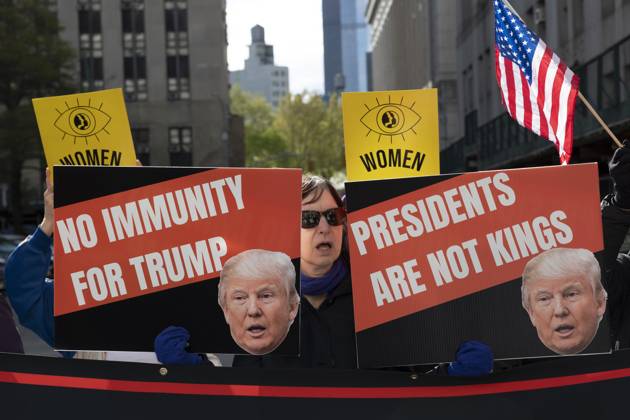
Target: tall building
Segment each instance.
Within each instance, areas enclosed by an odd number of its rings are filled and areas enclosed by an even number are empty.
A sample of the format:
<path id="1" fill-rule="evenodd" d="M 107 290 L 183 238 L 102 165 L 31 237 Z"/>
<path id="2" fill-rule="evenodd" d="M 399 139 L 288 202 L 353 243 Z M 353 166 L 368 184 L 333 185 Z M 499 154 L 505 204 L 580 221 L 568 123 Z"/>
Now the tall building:
<path id="1" fill-rule="evenodd" d="M 265 43 L 264 27 L 257 25 L 251 29 L 252 42 L 249 48 L 249 56 L 245 61 L 244 69 L 230 72 L 230 83 L 234 85 L 238 85 L 245 91 L 264 97 L 274 108 L 278 106 L 280 99 L 289 93 L 289 74 L 288 67 L 284 66 L 276 66 L 274 63 L 274 57 L 273 46 Z"/>
<path id="2" fill-rule="evenodd" d="M 459 139 L 442 154 L 443 171 L 453 171 L 558 164 L 558 156 L 553 144 L 522 128 L 508 116 L 502 104 L 495 76 L 494 41 L 494 16 L 492 3 L 484 0 L 465 1 L 459 3 L 456 23 L 457 75 L 460 87 L 459 113 L 464 122 Z M 512 0 L 511 4 L 530 29 L 536 32 L 580 78 L 580 90 L 621 139 L 630 135 L 630 114 L 626 111 L 630 105 L 630 29 L 626 23 L 630 17 L 630 0 Z M 610 158 L 612 142 L 578 98 L 574 122 L 574 150 L 571 162 L 599 161 L 602 175 L 606 176 L 606 161 Z"/>
<path id="3" fill-rule="evenodd" d="M 230 136 L 231 118 L 229 108 L 225 0 L 70 0 L 54 1 L 50 4 L 64 29 L 62 36 L 77 52 L 77 72 L 80 89 L 84 91 L 123 87 L 137 154 L 144 164 L 184 166 L 221 166 L 239 162 L 230 153 L 230 141 L 238 141 Z"/>
<path id="4" fill-rule="evenodd" d="M 371 58 L 372 90 L 383 90 L 416 89 L 430 87 L 438 88 L 440 148 L 444 149 L 457 139 L 459 135 L 458 98 L 455 43 L 455 14 L 459 3 L 455 0 L 408 0 L 404 1 L 384 0 L 370 0 L 365 11 L 365 16 L 371 27 L 370 47 L 372 51 Z"/>
<path id="5" fill-rule="evenodd" d="M 368 0 L 322 0 L 324 47 L 325 93 L 329 95 L 334 92 L 347 91 L 365 91 L 369 89 L 368 68 L 368 26 L 365 19 L 364 12 L 367 6 Z"/>

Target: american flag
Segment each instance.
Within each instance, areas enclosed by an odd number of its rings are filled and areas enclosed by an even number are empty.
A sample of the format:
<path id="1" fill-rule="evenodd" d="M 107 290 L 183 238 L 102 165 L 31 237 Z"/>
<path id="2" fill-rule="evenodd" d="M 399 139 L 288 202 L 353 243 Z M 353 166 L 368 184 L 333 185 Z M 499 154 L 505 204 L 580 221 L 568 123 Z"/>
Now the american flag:
<path id="1" fill-rule="evenodd" d="M 523 126 L 554 143 L 557 147 L 562 164 L 567 164 L 571 158 L 573 138 L 573 120 L 575 100 L 578 92 L 579 79 L 541 39 L 527 28 L 523 22 L 504 4 L 503 0 L 494 0 L 495 24 L 495 42 L 496 74 L 503 102 L 510 116 Z"/>

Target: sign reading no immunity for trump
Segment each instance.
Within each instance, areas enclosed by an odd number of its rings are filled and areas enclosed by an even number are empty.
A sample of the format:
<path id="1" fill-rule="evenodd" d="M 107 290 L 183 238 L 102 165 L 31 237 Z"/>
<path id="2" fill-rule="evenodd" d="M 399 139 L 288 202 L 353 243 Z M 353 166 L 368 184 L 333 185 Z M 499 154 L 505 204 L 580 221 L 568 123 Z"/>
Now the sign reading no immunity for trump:
<path id="1" fill-rule="evenodd" d="M 542 314 L 526 311 L 522 302 L 520 278 L 527 261 L 551 248 L 584 248 L 595 253 L 603 248 L 597 170 L 596 164 L 509 170 L 414 178 L 346 183 L 349 213 L 348 222 L 358 353 L 360 366 L 387 366 L 452 361 L 460 342 L 467 340 L 480 340 L 490 345 L 497 359 L 545 356 L 554 354 L 544 340 L 546 331 L 566 341 L 575 337 L 580 330 L 579 315 L 567 309 L 555 318 L 563 320 L 544 330 Z M 593 312 L 602 311 L 593 323 L 597 333 L 583 353 L 606 352 L 609 348 L 606 320 L 601 322 L 604 306 L 595 304 Z M 579 293 L 593 297 L 590 283 L 584 290 L 568 291 L 549 282 L 541 305 L 549 303 L 560 293 L 560 298 L 574 299 Z"/>
<path id="2" fill-rule="evenodd" d="M 220 273 L 230 258 L 247 250 L 259 249 L 281 253 L 285 265 L 299 273 L 300 170 L 231 168 L 67 167 L 55 166 L 55 345 L 63 349 L 152 351 L 154 338 L 169 325 L 182 326 L 191 333 L 191 351 L 242 353 L 242 346 L 235 345 L 218 300 L 217 284 Z M 297 317 L 286 338 L 276 351 L 285 354 L 298 354 L 299 322 Z M 252 334 L 258 339 L 266 334 L 265 325 L 257 325 Z M 299 288 L 299 275 L 288 283 Z"/>

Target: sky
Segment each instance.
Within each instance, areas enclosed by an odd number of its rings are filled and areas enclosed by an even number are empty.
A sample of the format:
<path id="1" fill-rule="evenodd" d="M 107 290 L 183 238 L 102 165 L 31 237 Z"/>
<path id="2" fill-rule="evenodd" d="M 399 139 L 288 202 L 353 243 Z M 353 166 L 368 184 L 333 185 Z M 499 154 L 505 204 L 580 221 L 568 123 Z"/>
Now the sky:
<path id="1" fill-rule="evenodd" d="M 321 0 L 227 0 L 228 64 L 230 71 L 244 69 L 244 60 L 248 57 L 251 40 L 251 28 L 257 24 L 265 28 L 265 43 L 273 45 L 275 64 L 288 67 L 290 91 L 295 94 L 304 91 L 322 93 L 324 89 L 324 72 Z"/>

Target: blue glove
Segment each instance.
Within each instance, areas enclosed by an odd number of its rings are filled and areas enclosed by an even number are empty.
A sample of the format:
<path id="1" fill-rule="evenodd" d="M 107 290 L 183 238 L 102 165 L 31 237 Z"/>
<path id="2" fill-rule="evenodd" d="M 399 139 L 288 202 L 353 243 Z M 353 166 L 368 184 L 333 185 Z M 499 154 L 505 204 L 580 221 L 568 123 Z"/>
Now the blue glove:
<path id="1" fill-rule="evenodd" d="M 169 326 L 158 335 L 154 341 L 154 347 L 157 358 L 162 364 L 175 364 L 192 365 L 202 363 L 203 359 L 199 354 L 190 353 L 186 350 L 190 336 L 189 332 L 184 327 Z"/>
<path id="2" fill-rule="evenodd" d="M 493 355 L 490 347 L 483 343 L 478 341 L 465 341 L 459 346 L 456 356 L 456 360 L 448 365 L 448 374 L 451 376 L 471 377 L 487 375 L 492 372 L 493 364 Z"/>

